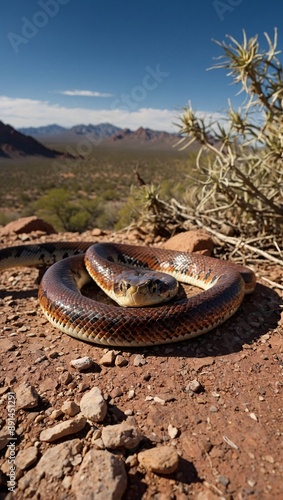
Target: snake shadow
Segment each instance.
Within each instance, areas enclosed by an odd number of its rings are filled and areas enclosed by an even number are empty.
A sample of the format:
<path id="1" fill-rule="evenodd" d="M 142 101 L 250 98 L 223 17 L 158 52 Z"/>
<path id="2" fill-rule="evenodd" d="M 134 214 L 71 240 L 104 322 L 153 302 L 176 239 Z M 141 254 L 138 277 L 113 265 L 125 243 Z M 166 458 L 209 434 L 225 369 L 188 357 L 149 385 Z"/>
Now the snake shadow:
<path id="1" fill-rule="evenodd" d="M 276 328 L 280 320 L 281 309 L 283 301 L 276 291 L 258 283 L 254 291 L 251 295 L 247 295 L 237 312 L 223 324 L 210 332 L 190 340 L 174 343 L 150 347 L 123 349 L 132 352 L 142 353 L 146 356 L 174 357 L 199 358 L 212 356 L 216 357 L 239 352 L 243 349 L 243 345 L 250 345 L 265 334 Z"/>
<path id="2" fill-rule="evenodd" d="M 38 288 L 32 288 L 34 289 L 22 290 L 12 290 L 14 291 L 8 290 L 0 290 L 0 299 L 3 300 L 7 298 L 8 297 L 12 299 L 10 300 L 20 300 L 32 298 L 37 298 L 38 294 Z"/>

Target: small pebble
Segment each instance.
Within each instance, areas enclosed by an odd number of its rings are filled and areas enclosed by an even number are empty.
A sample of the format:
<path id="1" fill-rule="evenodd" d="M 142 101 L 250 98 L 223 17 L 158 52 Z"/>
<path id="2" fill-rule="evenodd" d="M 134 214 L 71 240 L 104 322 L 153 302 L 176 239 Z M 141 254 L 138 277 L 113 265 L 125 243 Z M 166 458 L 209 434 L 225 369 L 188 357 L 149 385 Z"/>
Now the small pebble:
<path id="1" fill-rule="evenodd" d="M 61 409 L 55 409 L 51 412 L 50 417 L 51 419 L 56 420 L 62 417 L 63 415 L 63 413 Z"/>
<path id="2" fill-rule="evenodd" d="M 78 384 L 78 388 L 77 389 L 79 393 L 84 392 L 90 388 L 90 387 L 89 383 L 85 382 L 80 382 L 82 383 Z"/>
<path id="3" fill-rule="evenodd" d="M 216 406 L 212 405 L 210 408 L 210 412 L 215 413 L 219 410 L 218 409 Z"/>
<path id="4" fill-rule="evenodd" d="M 54 359 L 58 358 L 59 357 L 59 353 L 57 351 L 53 351 L 49 353 L 48 356 L 49 358 Z"/>
<path id="5" fill-rule="evenodd" d="M 154 397 L 153 399 L 153 396 L 149 396 L 151 395 L 145 397 L 145 401 L 153 401 Z"/>
<path id="6" fill-rule="evenodd" d="M 67 385 L 71 383 L 73 379 L 72 375 L 67 371 L 66 371 L 62 373 L 59 378 L 59 382 L 63 385 Z"/>
<path id="7" fill-rule="evenodd" d="M 153 399 L 154 401 L 162 405 L 165 405 L 165 400 L 157 396 L 156 395 Z"/>
<path id="8" fill-rule="evenodd" d="M 168 426 L 168 434 L 171 439 L 172 439 L 176 438 L 179 432 L 179 430 L 175 427 L 170 424 Z"/>
<path id="9" fill-rule="evenodd" d="M 89 357 L 83 357 L 77 359 L 71 360 L 70 364 L 71 366 L 79 371 L 87 370 L 87 369 L 91 368 L 93 364 L 93 360 Z"/>
<path id="10" fill-rule="evenodd" d="M 195 393 L 201 392 L 203 389 L 203 387 L 200 382 L 196 379 L 194 379 L 186 386 L 185 390 L 186 392 L 191 391 Z"/>
<path id="11" fill-rule="evenodd" d="M 129 409 L 127 410 L 125 410 L 124 413 L 126 416 L 132 416 L 134 412 L 132 411 L 134 410 Z"/>
<path id="12" fill-rule="evenodd" d="M 135 393 L 134 389 L 130 389 L 132 390 L 129 390 L 128 395 L 128 399 L 133 399 L 135 397 Z"/>
<path id="13" fill-rule="evenodd" d="M 117 355 L 115 359 L 115 366 L 122 367 L 127 366 L 128 364 L 128 360 L 121 355 Z"/>
<path id="14" fill-rule="evenodd" d="M 138 354 L 135 358 L 133 362 L 133 365 L 136 366 L 142 366 L 146 364 L 147 362 L 144 357 L 144 355 L 142 355 Z"/>
<path id="15" fill-rule="evenodd" d="M 219 475 L 217 479 L 218 483 L 219 483 L 226 487 L 229 485 L 230 481 L 230 479 L 222 475 Z"/>
<path id="16" fill-rule="evenodd" d="M 80 407 L 73 401 L 65 401 L 61 407 L 62 412 L 67 415 L 72 417 L 73 416 L 74 416 L 80 412 Z"/>
<path id="17" fill-rule="evenodd" d="M 100 365 L 105 366 L 111 366 L 114 364 L 115 358 L 116 357 L 115 354 L 114 350 L 110 350 L 107 352 L 100 358 L 99 363 Z"/>
<path id="18" fill-rule="evenodd" d="M 34 423 L 39 423 L 44 420 L 44 415 L 40 414 L 36 416 L 34 420 Z"/>
<path id="19" fill-rule="evenodd" d="M 117 387 L 113 389 L 110 394 L 111 398 L 116 399 L 114 398 L 119 397 L 123 395 L 123 392 L 121 388 Z"/>
<path id="20" fill-rule="evenodd" d="M 220 398 L 220 394 L 215 391 L 212 391 L 212 396 L 215 398 Z"/>
<path id="21" fill-rule="evenodd" d="M 251 479 L 248 479 L 247 481 L 248 485 L 252 488 L 256 485 L 256 481 Z"/>

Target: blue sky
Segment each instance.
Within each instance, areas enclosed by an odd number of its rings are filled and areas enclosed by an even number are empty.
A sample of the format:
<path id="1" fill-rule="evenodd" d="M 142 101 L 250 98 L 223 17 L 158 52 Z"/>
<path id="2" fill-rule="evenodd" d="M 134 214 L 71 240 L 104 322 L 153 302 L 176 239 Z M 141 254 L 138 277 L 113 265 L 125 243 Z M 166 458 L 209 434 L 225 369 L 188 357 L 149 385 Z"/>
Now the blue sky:
<path id="1" fill-rule="evenodd" d="M 225 75 L 225 70 L 206 71 L 213 63 L 213 58 L 221 53 L 220 49 L 211 39 L 224 40 L 227 33 L 242 41 L 242 29 L 246 30 L 248 37 L 257 35 L 265 48 L 264 31 L 273 37 L 274 27 L 279 29 L 279 49 L 282 48 L 283 32 L 281 28 L 283 16 L 282 0 L 259 1 L 255 0 L 80 0 L 0 0 L 0 54 L 1 66 L 0 89 L 0 120 L 17 127 L 46 125 L 54 122 L 66 127 L 81 123 L 98 123 L 107 121 L 119 126 L 135 129 L 142 126 L 163 130 L 178 131 L 173 122 L 190 100 L 194 108 L 203 113 L 217 115 L 227 109 L 227 99 L 232 97 L 232 102 L 239 106 L 241 98 L 235 96 L 237 90 Z"/>

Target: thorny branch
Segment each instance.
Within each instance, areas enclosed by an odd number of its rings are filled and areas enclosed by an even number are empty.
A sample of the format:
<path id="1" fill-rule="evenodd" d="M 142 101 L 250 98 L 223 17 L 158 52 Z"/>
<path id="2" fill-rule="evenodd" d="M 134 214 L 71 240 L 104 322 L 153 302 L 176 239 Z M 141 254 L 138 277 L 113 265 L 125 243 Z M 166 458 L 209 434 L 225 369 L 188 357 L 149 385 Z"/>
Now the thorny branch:
<path id="1" fill-rule="evenodd" d="M 229 42 L 216 42 L 225 53 L 219 57 L 220 62 L 214 67 L 227 69 L 234 83 L 241 86 L 241 92 L 246 92 L 246 100 L 242 108 L 234 110 L 230 102 L 226 116 L 220 122 L 210 122 L 193 111 L 191 105 L 185 109 L 180 119 L 180 149 L 185 149 L 196 141 L 201 145 L 197 158 L 194 175 L 187 175 L 188 187 L 186 195 L 181 202 L 174 199 L 167 201 L 160 199 L 157 189 L 151 186 L 141 186 L 144 205 L 140 220 L 149 223 L 155 232 L 175 232 L 191 225 L 207 228 L 217 239 L 231 246 L 233 254 L 240 255 L 243 249 L 275 262 L 283 264 L 283 128 L 283 68 L 277 57 L 277 30 L 275 29 L 273 42 L 265 33 L 268 47 L 265 51 L 260 50 L 257 36 L 248 40 L 244 31 L 242 44 L 228 35 Z M 225 226 L 227 233 L 222 233 Z"/>

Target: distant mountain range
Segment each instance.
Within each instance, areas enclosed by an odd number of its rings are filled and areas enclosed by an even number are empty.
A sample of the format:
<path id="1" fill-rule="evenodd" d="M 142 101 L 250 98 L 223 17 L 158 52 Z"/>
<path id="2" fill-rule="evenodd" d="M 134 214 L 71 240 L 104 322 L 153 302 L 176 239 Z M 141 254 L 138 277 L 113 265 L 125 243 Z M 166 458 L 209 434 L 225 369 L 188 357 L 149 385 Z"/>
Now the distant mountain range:
<path id="1" fill-rule="evenodd" d="M 79 136 L 91 135 L 95 138 L 100 139 L 105 139 L 114 135 L 123 129 L 107 123 L 102 123 L 98 125 L 94 125 L 90 124 L 89 125 L 79 124 L 70 128 L 62 127 L 56 124 L 46 126 L 38 127 L 18 128 L 19 132 L 31 136 L 35 138 L 48 139 L 60 139 L 64 140 L 73 138 L 77 140 Z"/>
<path id="2" fill-rule="evenodd" d="M 30 136 L 26 136 L 9 125 L 7 125 L 0 121 L 0 158 L 10 158 L 26 156 L 42 156 L 48 158 L 55 158 L 61 156 L 66 156 L 61 153 L 53 149 L 48 148 Z"/>
<path id="3" fill-rule="evenodd" d="M 141 127 L 134 131 L 127 128 L 120 128 L 108 123 L 102 123 L 97 125 L 87 124 L 89 125 L 81 124 L 69 128 L 65 128 L 54 124 L 43 127 L 20 128 L 19 131 L 24 134 L 31 136 L 48 144 L 71 143 L 77 143 L 82 138 L 87 139 L 96 146 L 115 147 L 123 148 L 161 149 L 172 149 L 172 147 L 177 141 L 178 135 L 162 131 L 158 131 Z"/>
<path id="4" fill-rule="evenodd" d="M 40 155 L 49 158 L 53 158 L 59 156 L 71 156 L 60 153 L 57 149 L 61 150 L 65 149 L 65 144 L 79 144 L 80 140 L 89 140 L 95 147 L 118 148 L 122 149 L 165 150 L 172 151 L 172 147 L 177 144 L 178 135 L 162 131 L 158 131 L 141 127 L 134 131 L 127 128 L 120 128 L 108 123 L 103 123 L 96 125 L 89 124 L 89 125 L 80 124 L 69 128 L 62 127 L 56 124 L 40 127 L 32 127 L 15 129 L 9 125 L 6 125 L 0 121 L 0 157 L 4 158 Z"/>

